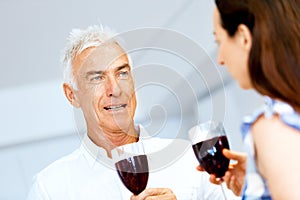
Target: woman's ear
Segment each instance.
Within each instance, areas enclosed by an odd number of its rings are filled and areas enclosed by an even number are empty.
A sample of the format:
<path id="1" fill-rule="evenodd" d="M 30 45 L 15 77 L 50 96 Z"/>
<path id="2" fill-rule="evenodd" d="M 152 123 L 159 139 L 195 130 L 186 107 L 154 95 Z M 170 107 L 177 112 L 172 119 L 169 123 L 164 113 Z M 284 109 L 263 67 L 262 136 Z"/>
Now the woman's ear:
<path id="1" fill-rule="evenodd" d="M 80 105 L 77 98 L 74 90 L 73 87 L 72 87 L 69 85 L 65 83 L 64 82 L 63 87 L 64 93 L 69 102 L 75 107 L 78 108 L 80 107 Z"/>
<path id="2" fill-rule="evenodd" d="M 250 51 L 252 46 L 252 35 L 249 29 L 246 25 L 242 24 L 241 23 L 238 27 L 237 31 L 237 35 L 239 42 L 239 43 L 241 46 L 243 48 L 248 51 Z"/>

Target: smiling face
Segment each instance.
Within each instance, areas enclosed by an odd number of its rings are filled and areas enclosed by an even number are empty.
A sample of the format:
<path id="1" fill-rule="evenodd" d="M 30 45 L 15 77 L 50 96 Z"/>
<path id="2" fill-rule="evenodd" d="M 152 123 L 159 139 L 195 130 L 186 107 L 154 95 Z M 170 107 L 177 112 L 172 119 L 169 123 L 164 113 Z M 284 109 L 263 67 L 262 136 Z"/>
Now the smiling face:
<path id="1" fill-rule="evenodd" d="M 83 111 L 87 124 L 88 132 L 95 132 L 100 128 L 102 132 L 107 132 L 111 133 L 118 132 L 127 132 L 130 127 L 133 127 L 133 119 L 136 107 L 136 98 L 134 88 L 134 82 L 132 77 L 128 59 L 122 48 L 116 43 L 111 42 L 97 47 L 93 47 L 86 49 L 73 60 L 73 72 L 78 84 L 78 90 L 73 92 L 76 100 L 75 105 L 77 104 Z"/>
<path id="2" fill-rule="evenodd" d="M 252 86 L 249 75 L 248 68 L 248 64 L 249 54 L 251 49 L 252 41 L 251 34 L 248 28 L 244 25 L 239 25 L 237 30 L 234 36 L 230 37 L 226 31 L 221 25 L 221 20 L 219 11 L 215 8 L 213 17 L 214 35 L 217 43 L 219 47 L 218 52 L 218 63 L 225 66 L 234 79 L 236 79 L 241 87 L 244 89 L 248 89 L 252 88 Z"/>

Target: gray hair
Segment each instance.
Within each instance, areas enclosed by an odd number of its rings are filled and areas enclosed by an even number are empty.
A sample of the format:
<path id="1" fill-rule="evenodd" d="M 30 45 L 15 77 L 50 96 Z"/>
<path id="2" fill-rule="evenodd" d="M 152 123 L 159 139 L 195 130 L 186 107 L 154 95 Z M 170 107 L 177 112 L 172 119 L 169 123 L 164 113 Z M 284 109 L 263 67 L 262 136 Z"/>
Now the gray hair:
<path id="1" fill-rule="evenodd" d="M 67 43 L 64 50 L 63 51 L 62 56 L 62 60 L 61 60 L 64 71 L 64 79 L 65 83 L 69 84 L 76 90 L 78 90 L 77 82 L 75 79 L 73 72 L 72 62 L 75 57 L 81 53 L 81 52 L 90 47 L 96 47 L 100 45 L 104 42 L 112 38 L 117 34 L 109 28 L 107 27 L 100 26 L 94 25 L 96 26 L 89 26 L 88 28 L 84 29 L 73 29 L 70 33 L 67 39 Z"/>

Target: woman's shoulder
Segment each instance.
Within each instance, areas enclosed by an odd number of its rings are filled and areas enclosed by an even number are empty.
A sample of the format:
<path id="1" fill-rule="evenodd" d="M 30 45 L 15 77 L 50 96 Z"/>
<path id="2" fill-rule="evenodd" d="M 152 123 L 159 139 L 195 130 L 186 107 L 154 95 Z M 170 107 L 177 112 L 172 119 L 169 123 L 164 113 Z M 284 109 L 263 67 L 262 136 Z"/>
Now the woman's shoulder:
<path id="1" fill-rule="evenodd" d="M 299 131 L 300 129 L 300 114 L 294 110 L 294 108 L 287 103 L 286 103 L 282 101 L 274 100 L 270 98 L 266 97 L 266 102 L 265 115 L 264 115 L 266 119 L 267 119 L 275 119 L 271 122 L 276 123 L 288 126 L 295 129 Z M 269 123 L 268 122 L 267 120 L 266 121 L 265 123 Z"/>
<path id="2" fill-rule="evenodd" d="M 300 131 L 300 114 L 293 109 L 293 107 L 288 104 L 284 102 L 272 99 L 268 97 L 265 97 L 265 104 L 253 112 L 252 115 L 248 115 L 244 117 L 242 125 L 242 132 L 244 137 L 247 132 L 248 132 L 254 124 L 258 121 L 264 125 L 261 127 L 270 126 L 272 126 L 267 128 L 273 128 L 276 124 L 280 125 L 285 125 L 293 128 L 299 131 Z"/>

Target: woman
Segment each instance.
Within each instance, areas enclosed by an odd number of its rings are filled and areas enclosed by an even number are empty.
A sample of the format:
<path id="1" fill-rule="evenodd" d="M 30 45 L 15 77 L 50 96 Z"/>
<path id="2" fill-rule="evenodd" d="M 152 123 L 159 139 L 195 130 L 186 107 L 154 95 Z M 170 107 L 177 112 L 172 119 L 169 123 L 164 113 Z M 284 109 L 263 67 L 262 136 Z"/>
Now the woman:
<path id="1" fill-rule="evenodd" d="M 294 0 L 215 0 L 216 6 L 214 13 L 214 36 L 219 47 L 218 58 L 219 64 L 227 67 L 227 69 L 243 89 L 249 89 L 253 88 L 266 97 L 266 106 L 262 109 L 255 112 L 253 116 L 247 117 L 242 126 L 242 132 L 248 151 L 247 172 L 245 184 L 244 179 L 246 158 L 244 154 L 226 150 L 222 153 L 229 158 L 237 160 L 236 164 L 231 166 L 223 179 L 229 188 L 236 194 L 242 194 L 245 199 L 300 199 L 299 185 L 300 175 L 300 156 L 296 155 L 300 148 L 300 31 L 300 1 Z M 217 179 L 212 175 L 210 179 L 213 183 L 219 183 Z"/>

